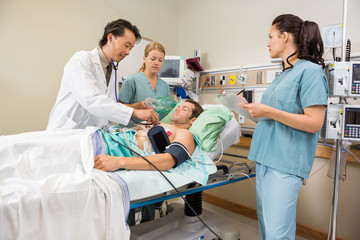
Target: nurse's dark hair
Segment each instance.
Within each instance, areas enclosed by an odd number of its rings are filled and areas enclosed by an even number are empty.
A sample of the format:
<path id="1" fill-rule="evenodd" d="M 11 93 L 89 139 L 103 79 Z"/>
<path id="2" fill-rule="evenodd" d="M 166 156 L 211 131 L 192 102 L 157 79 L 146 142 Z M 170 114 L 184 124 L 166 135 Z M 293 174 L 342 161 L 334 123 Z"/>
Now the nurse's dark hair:
<path id="1" fill-rule="evenodd" d="M 127 29 L 134 33 L 136 40 L 137 43 L 141 40 L 141 36 L 139 31 L 137 27 L 133 25 L 128 21 L 123 19 L 119 19 L 114 21 L 110 22 L 105 26 L 103 35 L 99 42 L 99 46 L 102 47 L 107 44 L 107 37 L 109 33 L 111 33 L 116 37 L 121 37 L 125 34 L 125 29 Z"/>
<path id="2" fill-rule="evenodd" d="M 190 117 L 190 119 L 199 117 L 200 114 L 204 111 L 200 104 L 194 100 L 189 98 L 190 99 L 186 99 L 185 102 L 188 102 L 193 104 L 194 106 L 194 108 Z"/>
<path id="3" fill-rule="evenodd" d="M 317 23 L 309 21 L 304 21 L 300 18 L 294 15 L 290 14 L 283 14 L 275 18 L 272 23 L 272 26 L 275 26 L 277 30 L 279 30 L 281 34 L 286 32 L 292 35 L 295 43 L 297 47 L 297 50 L 289 56 L 286 60 L 290 67 L 290 68 L 294 66 L 289 62 L 289 58 L 297 54 L 298 59 L 304 59 L 320 65 L 324 68 L 324 60 L 322 57 L 324 51 L 323 44 L 320 31 Z"/>

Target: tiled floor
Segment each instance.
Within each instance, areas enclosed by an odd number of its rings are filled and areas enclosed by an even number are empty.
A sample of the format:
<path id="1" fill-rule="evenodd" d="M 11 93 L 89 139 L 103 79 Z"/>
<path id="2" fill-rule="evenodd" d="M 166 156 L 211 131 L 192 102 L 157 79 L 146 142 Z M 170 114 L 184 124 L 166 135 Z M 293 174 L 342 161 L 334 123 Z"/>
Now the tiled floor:
<path id="1" fill-rule="evenodd" d="M 240 232 L 240 239 L 243 240 L 260 240 L 258 225 L 257 221 L 239 214 L 234 213 L 225 209 L 215 206 L 205 202 L 203 202 L 203 209 L 205 209 L 214 213 L 220 214 L 227 219 L 231 223 L 235 226 L 237 226 Z M 296 240 L 305 240 L 307 239 L 297 236 L 296 235 Z"/>
<path id="2" fill-rule="evenodd" d="M 224 218 L 236 228 L 234 229 L 238 229 L 240 233 L 240 240 L 260 240 L 259 230 L 257 220 L 241 215 L 214 205 L 204 202 L 202 202 L 203 209 L 209 212 L 219 215 Z M 178 206 L 183 206 L 183 200 L 179 198 L 167 201 L 169 203 L 174 203 Z M 307 239 L 297 236 L 296 236 L 295 240 L 305 240 Z M 156 211 L 155 218 L 159 218 L 159 213 L 160 212 Z M 140 218 L 140 213 L 137 213 L 137 218 Z M 140 219 L 137 220 L 140 222 Z"/>

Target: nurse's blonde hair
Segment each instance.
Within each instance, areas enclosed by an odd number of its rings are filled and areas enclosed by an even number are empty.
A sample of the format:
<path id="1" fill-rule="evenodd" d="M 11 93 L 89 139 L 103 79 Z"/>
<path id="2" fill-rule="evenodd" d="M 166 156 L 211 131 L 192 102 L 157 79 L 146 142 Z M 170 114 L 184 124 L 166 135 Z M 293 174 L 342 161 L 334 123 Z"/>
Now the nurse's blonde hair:
<path id="1" fill-rule="evenodd" d="M 155 50 L 157 50 L 163 53 L 165 57 L 166 53 L 165 55 L 165 49 L 162 44 L 161 44 L 158 42 L 152 42 L 145 47 L 144 56 L 147 57 L 150 52 L 150 51 Z M 146 68 L 146 66 L 144 62 L 139 70 L 139 72 L 144 72 Z"/>

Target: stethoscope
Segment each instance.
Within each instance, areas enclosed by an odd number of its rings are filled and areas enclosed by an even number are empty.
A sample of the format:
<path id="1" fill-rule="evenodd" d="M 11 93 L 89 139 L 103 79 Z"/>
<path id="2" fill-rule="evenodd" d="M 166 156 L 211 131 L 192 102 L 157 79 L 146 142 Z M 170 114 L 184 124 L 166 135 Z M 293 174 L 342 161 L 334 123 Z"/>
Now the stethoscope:
<path id="1" fill-rule="evenodd" d="M 114 71 L 115 71 L 115 97 L 117 104 L 119 101 L 118 102 L 117 88 L 117 74 L 118 66 L 119 62 L 117 62 L 116 66 L 112 58 L 110 50 L 109 41 L 108 44 L 108 51 Z M 132 117 L 131 120 L 136 123 L 138 124 L 145 125 L 152 125 L 152 123 L 143 123 L 139 122 Z M 109 39 L 112 40 L 112 39 L 113 38 Z"/>
<path id="2" fill-rule="evenodd" d="M 116 102 L 120 102 L 118 101 L 117 88 L 117 74 L 118 66 L 119 62 L 117 62 L 116 66 L 113 60 L 111 55 L 109 43 L 107 44 L 108 46 L 108 50 L 112 65 L 113 65 L 113 68 L 115 72 L 115 96 Z M 112 38 L 111 39 L 112 41 Z"/>

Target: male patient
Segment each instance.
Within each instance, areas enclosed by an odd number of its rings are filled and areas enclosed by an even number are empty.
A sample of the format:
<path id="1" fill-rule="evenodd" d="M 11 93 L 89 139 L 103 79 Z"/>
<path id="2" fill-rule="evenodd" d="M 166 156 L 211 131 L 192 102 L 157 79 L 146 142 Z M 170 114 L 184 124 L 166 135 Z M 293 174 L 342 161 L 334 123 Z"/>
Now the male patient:
<path id="1" fill-rule="evenodd" d="M 171 124 L 162 123 L 158 125 L 163 127 L 169 138 L 170 143 L 176 143 L 175 148 L 171 147 L 164 152 L 145 157 L 160 170 L 168 170 L 180 164 L 190 157 L 186 154 L 187 157 L 184 161 L 184 157 L 179 158 L 178 152 L 181 151 L 179 143 L 184 146 L 191 156 L 195 148 L 195 144 L 192 133 L 188 130 L 197 117 L 204 111 L 198 103 L 191 99 L 187 99 L 186 101 L 177 107 L 170 120 Z M 99 155 L 95 157 L 94 168 L 105 171 L 114 171 L 121 168 L 125 169 L 140 170 L 155 170 L 153 166 L 140 157 L 121 157 L 105 155 Z M 145 140 L 144 135 L 138 132 L 135 138 L 140 149 L 143 149 Z"/>

